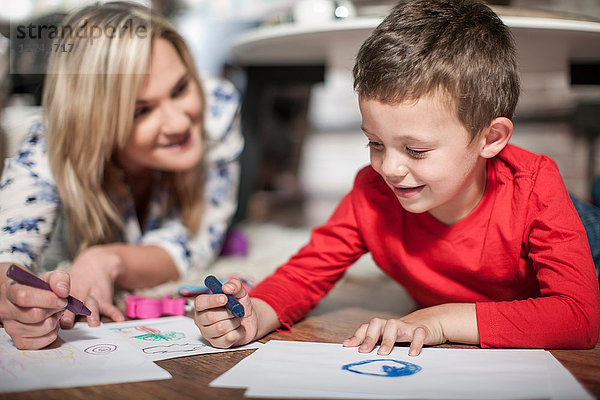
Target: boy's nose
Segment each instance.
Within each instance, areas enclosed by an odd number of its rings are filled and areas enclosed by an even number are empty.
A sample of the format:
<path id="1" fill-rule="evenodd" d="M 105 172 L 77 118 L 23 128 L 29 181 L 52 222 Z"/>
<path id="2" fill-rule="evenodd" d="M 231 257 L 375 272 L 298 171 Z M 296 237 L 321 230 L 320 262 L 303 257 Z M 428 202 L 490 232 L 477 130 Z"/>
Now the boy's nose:
<path id="1" fill-rule="evenodd" d="M 382 163 L 382 170 L 383 174 L 387 177 L 393 177 L 402 178 L 406 176 L 409 171 L 406 165 L 400 158 L 396 157 L 385 157 Z"/>

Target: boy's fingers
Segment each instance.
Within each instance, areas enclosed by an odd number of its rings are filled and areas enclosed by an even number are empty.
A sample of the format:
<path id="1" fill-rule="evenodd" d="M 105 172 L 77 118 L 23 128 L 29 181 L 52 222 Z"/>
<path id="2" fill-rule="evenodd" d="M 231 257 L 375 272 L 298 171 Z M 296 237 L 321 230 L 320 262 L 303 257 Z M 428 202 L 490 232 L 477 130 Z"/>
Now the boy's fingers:
<path id="1" fill-rule="evenodd" d="M 206 339 L 215 339 L 220 338 L 236 330 L 240 327 L 241 323 L 239 318 L 232 318 L 220 321 L 208 326 L 206 326 L 203 335 Z M 236 341 L 240 339 L 238 338 Z"/>
<path id="2" fill-rule="evenodd" d="M 391 320 L 387 322 L 383 331 L 381 344 L 378 351 L 378 355 L 388 355 L 392 350 L 396 342 L 399 335 L 399 331 L 403 328 Z"/>
<path id="3" fill-rule="evenodd" d="M 362 344 L 359 348 L 359 352 L 363 353 L 367 353 L 372 351 L 376 345 L 382 333 L 383 328 L 384 320 L 377 319 L 373 319 L 368 325 L 364 340 Z"/>
<path id="4" fill-rule="evenodd" d="M 201 326 L 206 327 L 210 327 L 214 325 L 223 321 L 236 320 L 234 319 L 240 320 L 232 316 L 227 310 L 223 308 L 222 310 L 216 311 L 209 311 L 197 314 L 196 319 L 197 323 Z"/>
<path id="5" fill-rule="evenodd" d="M 239 299 L 247 295 L 247 293 L 241 281 L 237 279 L 233 278 L 225 283 L 222 287 L 223 292 L 227 294 L 234 295 L 235 298 Z"/>
<path id="6" fill-rule="evenodd" d="M 343 346 L 346 347 L 355 347 L 359 345 L 362 341 L 356 336 L 351 336 L 353 337 L 348 338 L 343 341 Z"/>
<path id="7" fill-rule="evenodd" d="M 409 356 L 418 356 L 420 353 L 424 343 L 427 333 L 425 329 L 421 327 L 415 329 L 413 334 L 413 338 L 410 345 L 408 353 Z"/>
<path id="8" fill-rule="evenodd" d="M 362 324 L 355 332 L 352 337 L 348 338 L 344 340 L 343 345 L 347 347 L 353 347 L 357 346 L 363 342 L 368 326 L 368 324 Z"/>
<path id="9" fill-rule="evenodd" d="M 245 329 L 241 325 L 239 328 L 228 332 L 220 337 L 215 337 L 210 339 L 210 343 L 215 347 L 220 348 L 229 348 L 237 344 L 241 340 L 243 339 L 246 333 Z"/>
<path id="10" fill-rule="evenodd" d="M 220 294 L 201 294 L 196 297 L 195 302 L 195 311 L 200 312 L 215 308 L 222 307 L 227 303 L 227 296 Z"/>

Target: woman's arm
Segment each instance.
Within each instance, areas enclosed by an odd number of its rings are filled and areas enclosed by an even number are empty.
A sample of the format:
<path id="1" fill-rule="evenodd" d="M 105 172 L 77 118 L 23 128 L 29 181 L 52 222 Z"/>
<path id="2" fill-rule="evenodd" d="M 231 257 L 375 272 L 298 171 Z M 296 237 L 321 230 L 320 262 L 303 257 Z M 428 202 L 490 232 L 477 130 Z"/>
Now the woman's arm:
<path id="1" fill-rule="evenodd" d="M 94 275 L 93 269 L 103 269 L 102 274 L 110 277 L 116 284 L 125 289 L 131 290 L 152 287 L 165 282 L 178 279 L 179 275 L 172 258 L 164 249 L 156 246 L 147 246 L 116 243 L 112 244 L 93 246 L 80 254 L 72 264 L 70 271 L 85 270 L 87 275 L 87 280 L 94 282 L 89 275 Z"/>
<path id="2" fill-rule="evenodd" d="M 68 269 L 72 283 L 72 295 L 78 298 L 93 298 L 98 302 L 100 313 L 116 321 L 124 321 L 124 316 L 118 308 L 113 305 L 113 297 L 115 284 L 129 290 L 152 287 L 171 280 L 176 280 L 179 275 L 172 258 L 164 249 L 154 246 L 146 246 L 123 244 L 96 245 L 85 250 L 76 258 Z M 67 311 L 61 321 L 63 327 L 70 328 L 74 322 L 74 315 Z"/>
<path id="3" fill-rule="evenodd" d="M 37 123 L 30 130 L 19 149 L 11 158 L 7 159 L 0 183 L 0 262 L 12 262 L 33 269 L 39 261 L 40 256 L 47 247 L 57 216 L 60 201 L 51 175 L 46 152 L 46 143 L 43 126 Z"/>

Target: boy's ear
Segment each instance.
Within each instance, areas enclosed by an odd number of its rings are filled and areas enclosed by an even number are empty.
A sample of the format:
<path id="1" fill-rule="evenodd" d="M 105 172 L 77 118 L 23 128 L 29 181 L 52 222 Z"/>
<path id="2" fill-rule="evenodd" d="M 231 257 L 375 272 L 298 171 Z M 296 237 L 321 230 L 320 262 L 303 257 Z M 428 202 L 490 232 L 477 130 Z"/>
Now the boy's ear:
<path id="1" fill-rule="evenodd" d="M 480 152 L 480 155 L 485 158 L 491 158 L 497 155 L 508 143 L 512 135 L 513 129 L 512 121 L 508 118 L 504 117 L 498 117 L 493 119 L 490 125 L 484 133 L 484 137 L 483 146 Z"/>

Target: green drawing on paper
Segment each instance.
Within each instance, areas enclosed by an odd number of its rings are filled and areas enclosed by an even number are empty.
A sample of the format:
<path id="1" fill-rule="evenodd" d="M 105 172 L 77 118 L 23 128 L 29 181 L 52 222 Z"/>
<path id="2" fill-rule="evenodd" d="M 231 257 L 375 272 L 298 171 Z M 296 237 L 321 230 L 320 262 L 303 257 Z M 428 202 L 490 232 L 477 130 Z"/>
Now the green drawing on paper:
<path id="1" fill-rule="evenodd" d="M 148 333 L 136 336 L 133 336 L 133 338 L 148 341 L 162 341 L 160 340 L 168 341 L 179 340 L 185 337 L 184 333 L 179 332 L 165 331 L 167 332 L 162 332 Z"/>

